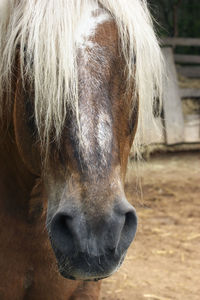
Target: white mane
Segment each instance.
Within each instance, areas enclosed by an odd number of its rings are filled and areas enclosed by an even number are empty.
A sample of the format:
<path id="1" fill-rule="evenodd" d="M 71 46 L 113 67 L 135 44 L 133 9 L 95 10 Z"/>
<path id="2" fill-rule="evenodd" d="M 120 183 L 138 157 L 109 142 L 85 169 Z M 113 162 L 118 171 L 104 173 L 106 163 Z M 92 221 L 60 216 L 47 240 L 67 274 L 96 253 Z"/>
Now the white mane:
<path id="1" fill-rule="evenodd" d="M 153 29 L 152 22 L 145 0 L 65 0 L 1 0 L 0 9 L 0 120 L 2 116 L 2 111 L 5 106 L 5 99 L 3 102 L 3 93 L 11 94 L 10 83 L 13 65 L 16 54 L 16 47 L 20 48 L 21 76 L 34 83 L 35 99 L 35 115 L 40 137 L 44 145 L 48 145 L 51 130 L 55 129 L 55 139 L 59 140 L 66 115 L 66 104 L 70 105 L 78 118 L 78 80 L 76 59 L 77 49 L 77 29 L 85 14 L 92 7 L 97 7 L 99 4 L 108 11 L 117 24 L 121 42 L 121 49 L 126 61 L 128 73 L 128 80 L 135 78 L 136 93 L 139 97 L 139 124 L 136 141 L 136 145 L 143 134 L 145 124 L 153 121 L 152 107 L 155 97 L 160 97 L 162 92 L 162 58 L 160 49 Z M 11 100 L 8 96 L 6 105 L 10 104 Z M 136 69 L 134 65 L 136 55 Z"/>

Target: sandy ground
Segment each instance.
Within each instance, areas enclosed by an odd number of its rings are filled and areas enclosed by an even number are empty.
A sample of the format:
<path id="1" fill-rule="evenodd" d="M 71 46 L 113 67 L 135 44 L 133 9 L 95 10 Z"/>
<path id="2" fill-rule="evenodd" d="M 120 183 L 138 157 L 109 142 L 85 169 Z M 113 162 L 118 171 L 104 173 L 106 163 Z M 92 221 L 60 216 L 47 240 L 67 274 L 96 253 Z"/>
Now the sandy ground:
<path id="1" fill-rule="evenodd" d="M 145 164 L 141 173 L 141 181 L 143 188 L 143 199 L 139 201 L 133 167 L 130 168 L 126 190 L 129 200 L 137 209 L 139 220 L 139 226 L 136 238 L 134 242 L 129 249 L 126 260 L 120 270 L 114 275 L 104 281 L 102 291 L 102 300 L 124 300 L 128 299 L 133 300 L 200 300 L 200 153 L 189 152 L 164 155 L 155 157 Z"/>

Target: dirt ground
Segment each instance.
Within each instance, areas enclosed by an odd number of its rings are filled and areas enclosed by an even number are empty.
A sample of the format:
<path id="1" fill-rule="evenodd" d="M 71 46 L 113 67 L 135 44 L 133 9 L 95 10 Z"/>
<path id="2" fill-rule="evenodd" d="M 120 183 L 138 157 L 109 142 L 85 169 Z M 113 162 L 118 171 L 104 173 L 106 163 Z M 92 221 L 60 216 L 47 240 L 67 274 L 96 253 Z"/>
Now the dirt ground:
<path id="1" fill-rule="evenodd" d="M 114 275 L 104 281 L 101 300 L 195 300 L 200 299 L 200 152 L 189 152 L 187 153 L 166 154 L 154 157 L 143 166 L 141 173 L 141 179 L 143 194 L 143 199 L 139 200 L 140 189 L 136 188 L 135 171 L 134 166 L 130 167 L 126 189 L 129 200 L 136 208 L 139 219 L 139 225 L 137 235 L 134 242 L 129 249 L 125 262 L 119 271 Z"/>

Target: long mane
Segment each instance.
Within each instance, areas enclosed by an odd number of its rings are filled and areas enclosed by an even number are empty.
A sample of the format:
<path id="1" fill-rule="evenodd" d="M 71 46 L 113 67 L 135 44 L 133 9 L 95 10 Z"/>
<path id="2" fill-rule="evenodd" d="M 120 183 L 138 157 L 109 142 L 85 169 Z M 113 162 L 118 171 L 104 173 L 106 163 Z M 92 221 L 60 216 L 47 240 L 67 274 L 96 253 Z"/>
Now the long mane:
<path id="1" fill-rule="evenodd" d="M 0 6 L 0 120 L 2 117 L 3 111 L 12 104 L 11 91 L 11 79 L 17 51 L 19 51 L 22 80 L 28 80 L 34 84 L 34 101 L 36 122 L 42 143 L 47 146 L 50 141 L 50 132 L 55 131 L 55 139 L 59 140 L 66 117 L 67 107 L 71 107 L 78 120 L 78 77 L 76 57 L 77 53 L 76 32 L 77 26 L 84 14 L 91 6 L 100 5 L 107 10 L 115 21 L 119 31 L 121 51 L 125 58 L 127 71 L 127 82 L 135 79 L 135 95 L 139 95 L 139 125 L 135 142 L 137 146 L 145 129 L 145 124 L 153 123 L 153 115 L 152 110 L 154 99 L 162 95 L 162 56 L 153 27 L 151 18 L 145 0 L 71 0 L 2 0 Z M 3 97 L 6 93 L 7 97 Z"/>

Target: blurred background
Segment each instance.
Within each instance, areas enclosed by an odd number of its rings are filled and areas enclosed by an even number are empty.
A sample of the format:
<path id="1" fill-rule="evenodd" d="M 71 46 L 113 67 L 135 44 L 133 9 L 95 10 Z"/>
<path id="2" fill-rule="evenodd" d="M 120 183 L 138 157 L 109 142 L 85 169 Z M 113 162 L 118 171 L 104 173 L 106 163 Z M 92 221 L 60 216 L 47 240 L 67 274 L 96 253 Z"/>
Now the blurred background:
<path id="1" fill-rule="evenodd" d="M 164 81 L 164 94 L 162 115 L 157 117 L 156 121 L 160 127 L 160 134 L 156 135 L 151 129 L 143 139 L 151 144 L 143 148 L 144 163 L 139 168 L 139 174 L 132 153 L 130 161 L 126 185 L 126 191 L 129 201 L 136 207 L 139 219 L 139 227 L 135 241 L 129 249 L 126 260 L 118 273 L 103 282 L 102 299 L 107 300 L 196 300 L 200 300 L 200 286 L 199 282 L 200 276 L 200 211 L 200 0 L 148 0 L 151 12 L 155 19 L 155 27 L 161 42 L 162 51 L 166 61 L 166 73 L 169 80 Z"/>

